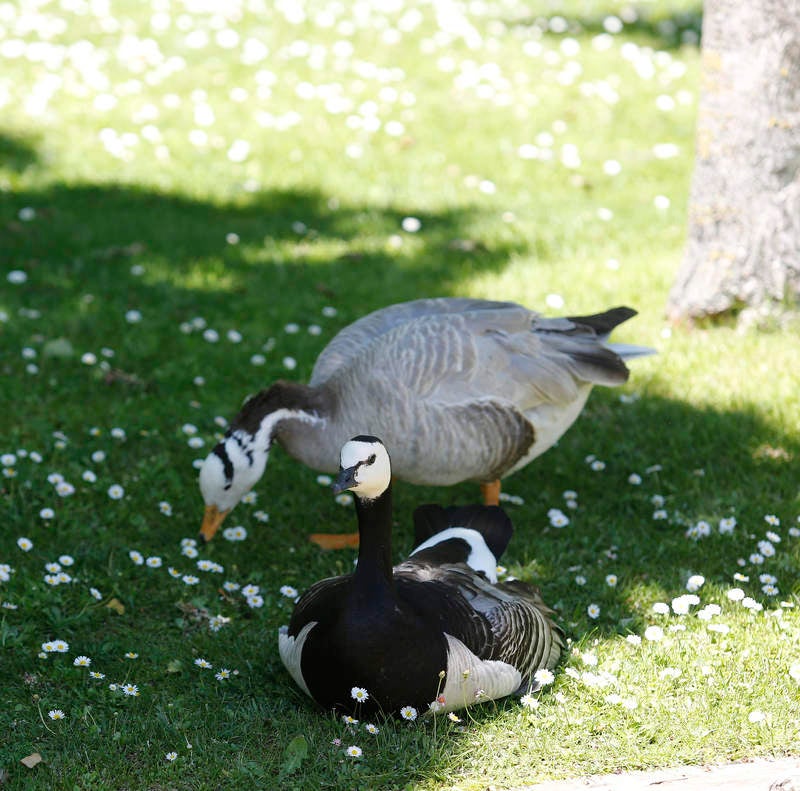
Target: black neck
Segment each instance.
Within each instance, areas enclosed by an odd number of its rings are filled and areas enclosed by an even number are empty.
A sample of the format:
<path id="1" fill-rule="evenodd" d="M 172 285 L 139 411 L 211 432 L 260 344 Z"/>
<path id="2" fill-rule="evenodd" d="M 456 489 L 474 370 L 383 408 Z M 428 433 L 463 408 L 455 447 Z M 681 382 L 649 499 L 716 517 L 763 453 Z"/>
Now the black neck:
<path id="1" fill-rule="evenodd" d="M 376 593 L 381 590 L 393 590 L 393 581 L 391 551 L 392 511 L 391 483 L 386 491 L 374 500 L 362 500 L 356 496 L 355 501 L 359 532 L 359 547 L 358 562 L 354 575 L 357 590 L 364 593 Z"/>

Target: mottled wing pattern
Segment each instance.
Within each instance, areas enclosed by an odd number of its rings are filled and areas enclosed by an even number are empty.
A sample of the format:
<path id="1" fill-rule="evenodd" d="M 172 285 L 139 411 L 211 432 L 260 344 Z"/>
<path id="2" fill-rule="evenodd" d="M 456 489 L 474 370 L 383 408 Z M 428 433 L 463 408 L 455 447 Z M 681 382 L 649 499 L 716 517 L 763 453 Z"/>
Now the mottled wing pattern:
<path id="1" fill-rule="evenodd" d="M 415 564 L 412 559 L 396 567 L 395 576 L 399 595 L 425 617 L 437 619 L 440 629 L 461 641 L 481 659 L 501 660 L 517 668 L 525 680 L 539 668 L 556 666 L 564 645 L 563 632 L 549 617 L 551 612 L 544 604 L 536 589 L 519 581 L 493 585 L 462 564 L 445 565 L 437 567 Z"/>

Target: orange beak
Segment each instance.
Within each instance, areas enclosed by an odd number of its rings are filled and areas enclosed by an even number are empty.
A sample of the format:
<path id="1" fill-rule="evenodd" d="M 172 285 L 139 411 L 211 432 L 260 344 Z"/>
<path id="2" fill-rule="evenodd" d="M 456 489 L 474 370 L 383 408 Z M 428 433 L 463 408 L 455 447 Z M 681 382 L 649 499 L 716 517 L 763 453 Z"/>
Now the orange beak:
<path id="1" fill-rule="evenodd" d="M 224 511 L 220 511 L 216 505 L 208 505 L 205 509 L 203 520 L 200 530 L 200 535 L 205 543 L 210 541 L 213 537 L 229 512 L 229 510 Z"/>

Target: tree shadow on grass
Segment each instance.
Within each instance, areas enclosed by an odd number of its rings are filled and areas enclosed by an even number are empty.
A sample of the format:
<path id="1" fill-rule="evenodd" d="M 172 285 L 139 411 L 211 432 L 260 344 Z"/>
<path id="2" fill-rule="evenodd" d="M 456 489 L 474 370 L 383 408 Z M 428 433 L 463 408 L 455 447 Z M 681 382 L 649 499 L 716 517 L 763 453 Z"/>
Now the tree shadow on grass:
<path id="1" fill-rule="evenodd" d="M 36 148 L 27 140 L 23 137 L 9 132 L 0 132 L 0 171 L 6 169 L 16 172 L 21 172 L 38 162 L 39 158 Z"/>

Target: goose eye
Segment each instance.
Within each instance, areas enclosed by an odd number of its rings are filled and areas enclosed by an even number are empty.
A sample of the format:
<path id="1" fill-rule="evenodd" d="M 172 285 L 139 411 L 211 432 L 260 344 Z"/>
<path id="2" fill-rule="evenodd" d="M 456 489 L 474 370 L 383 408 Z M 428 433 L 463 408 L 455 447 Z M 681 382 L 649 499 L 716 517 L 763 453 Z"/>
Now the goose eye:
<path id="1" fill-rule="evenodd" d="M 367 460 L 367 464 L 370 465 L 374 463 L 376 459 L 376 455 L 374 454 L 372 454 Z"/>

